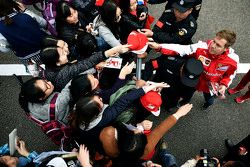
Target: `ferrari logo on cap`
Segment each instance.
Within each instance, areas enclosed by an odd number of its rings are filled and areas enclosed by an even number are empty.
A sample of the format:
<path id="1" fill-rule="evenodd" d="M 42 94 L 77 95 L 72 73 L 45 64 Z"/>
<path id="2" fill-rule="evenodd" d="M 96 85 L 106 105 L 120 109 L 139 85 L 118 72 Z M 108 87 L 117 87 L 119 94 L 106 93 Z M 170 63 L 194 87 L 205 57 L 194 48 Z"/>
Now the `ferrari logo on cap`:
<path id="1" fill-rule="evenodd" d="M 183 5 L 184 4 L 184 0 L 181 0 L 180 3 L 180 5 Z"/>

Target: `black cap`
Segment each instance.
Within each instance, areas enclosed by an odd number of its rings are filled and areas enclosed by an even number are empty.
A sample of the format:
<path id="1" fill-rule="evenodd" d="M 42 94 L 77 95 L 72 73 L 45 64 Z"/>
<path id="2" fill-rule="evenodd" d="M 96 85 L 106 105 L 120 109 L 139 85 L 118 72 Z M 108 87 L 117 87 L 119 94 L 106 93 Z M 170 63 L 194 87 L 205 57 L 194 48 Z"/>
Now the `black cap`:
<path id="1" fill-rule="evenodd" d="M 194 58 L 189 58 L 184 65 L 182 70 L 181 77 L 181 82 L 185 85 L 191 87 L 195 87 L 197 85 L 200 76 L 203 71 L 203 66 L 201 61 Z"/>
<path id="2" fill-rule="evenodd" d="M 178 0 L 178 1 L 173 3 L 172 7 L 176 9 L 182 13 L 186 12 L 187 10 L 193 8 L 194 6 L 194 4 L 195 0 Z"/>

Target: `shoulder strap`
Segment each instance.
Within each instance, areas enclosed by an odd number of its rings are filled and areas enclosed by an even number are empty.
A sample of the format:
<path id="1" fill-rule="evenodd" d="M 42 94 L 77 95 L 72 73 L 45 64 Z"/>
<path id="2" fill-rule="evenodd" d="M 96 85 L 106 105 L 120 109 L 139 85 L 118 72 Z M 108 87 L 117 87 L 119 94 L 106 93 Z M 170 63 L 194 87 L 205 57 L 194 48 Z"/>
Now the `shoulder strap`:
<path id="1" fill-rule="evenodd" d="M 54 94 L 54 95 L 50 102 L 49 117 L 50 117 L 49 120 L 52 121 L 50 120 L 55 120 L 55 105 L 58 95 L 58 93 Z"/>

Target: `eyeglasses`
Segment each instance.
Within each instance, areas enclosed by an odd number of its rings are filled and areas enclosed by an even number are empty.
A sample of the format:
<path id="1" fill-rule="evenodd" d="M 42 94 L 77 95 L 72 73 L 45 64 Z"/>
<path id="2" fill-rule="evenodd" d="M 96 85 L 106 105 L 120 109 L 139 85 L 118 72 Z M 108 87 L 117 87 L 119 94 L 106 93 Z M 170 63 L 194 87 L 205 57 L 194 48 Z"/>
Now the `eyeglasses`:
<path id="1" fill-rule="evenodd" d="M 47 90 L 51 89 L 51 85 L 49 84 L 47 80 L 43 80 L 44 84 L 45 82 L 46 90 L 45 88 L 44 92 L 45 94 Z"/>

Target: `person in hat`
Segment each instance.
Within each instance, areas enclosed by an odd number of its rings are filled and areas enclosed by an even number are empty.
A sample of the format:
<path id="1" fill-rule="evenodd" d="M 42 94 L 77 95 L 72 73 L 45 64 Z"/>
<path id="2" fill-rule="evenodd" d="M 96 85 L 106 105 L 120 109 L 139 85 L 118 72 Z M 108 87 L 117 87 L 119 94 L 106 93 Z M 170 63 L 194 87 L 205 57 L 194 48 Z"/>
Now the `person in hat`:
<path id="1" fill-rule="evenodd" d="M 149 46 L 167 55 L 179 55 L 181 56 L 188 55 L 197 59 L 201 61 L 203 65 L 204 70 L 200 78 L 197 87 L 196 85 L 196 90 L 203 92 L 205 100 L 203 107 L 204 111 L 211 106 L 214 102 L 214 97 L 217 96 L 221 98 L 225 98 L 225 91 L 229 86 L 232 82 L 232 81 L 235 76 L 239 61 L 239 57 L 230 46 L 234 44 L 236 40 L 236 35 L 233 31 L 229 30 L 222 30 L 217 32 L 215 37 L 211 40 L 204 42 L 199 42 L 195 44 L 189 45 L 164 44 L 158 44 L 153 42 L 149 43 Z M 215 87 L 212 85 L 218 85 Z"/>
<path id="2" fill-rule="evenodd" d="M 147 79 L 152 76 L 153 70 L 157 70 L 153 79 L 156 82 L 166 82 L 171 86 L 167 89 L 163 89 L 161 92 L 163 103 L 164 108 L 167 110 L 176 106 L 179 100 L 182 99 L 179 104 L 183 105 L 184 104 L 189 103 L 196 89 L 195 88 L 199 80 L 200 75 L 203 71 L 202 63 L 194 58 L 189 58 L 187 59 L 175 57 L 168 57 L 163 54 L 163 55 L 156 59 L 154 59 L 146 63 L 145 69 L 144 73 L 148 75 L 147 77 L 145 74 L 143 79 Z"/>
<path id="3" fill-rule="evenodd" d="M 178 109 L 175 114 L 172 115 L 165 119 L 148 134 L 146 135 L 143 133 L 138 133 L 138 131 L 132 131 L 124 130 L 110 126 L 103 129 L 99 137 L 102 143 L 105 153 L 109 156 L 113 158 L 121 157 L 124 166 L 131 166 L 141 160 L 148 160 L 152 158 L 156 145 L 166 132 L 171 128 L 177 123 L 178 119 L 186 115 L 192 108 L 192 104 L 186 104 Z"/>
<path id="4" fill-rule="evenodd" d="M 197 29 L 197 23 L 195 19 L 191 14 L 193 10 L 194 4 L 194 0 L 178 0 L 172 4 L 172 8 L 168 10 L 165 10 L 161 17 L 159 19 L 156 23 L 153 29 L 154 30 L 145 29 L 141 29 L 140 32 L 144 34 L 148 37 L 152 37 L 154 41 L 161 43 L 166 43 L 187 44 L 191 44 L 193 40 L 191 40 Z"/>
<path id="5" fill-rule="evenodd" d="M 192 13 L 192 15 L 196 20 L 198 19 L 202 4 L 202 0 L 194 0 L 194 5 L 191 15 Z M 172 8 L 172 4 L 176 2 L 178 2 L 178 0 L 148 0 L 147 2 L 150 4 L 158 4 L 162 3 L 167 2 L 165 8 L 165 10 L 168 10 Z"/>

